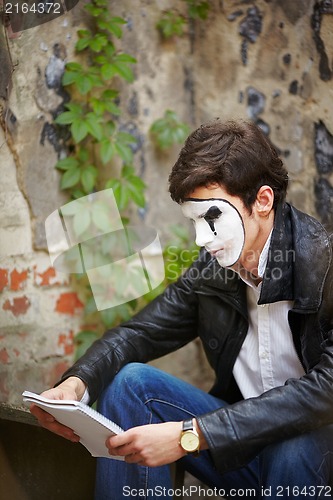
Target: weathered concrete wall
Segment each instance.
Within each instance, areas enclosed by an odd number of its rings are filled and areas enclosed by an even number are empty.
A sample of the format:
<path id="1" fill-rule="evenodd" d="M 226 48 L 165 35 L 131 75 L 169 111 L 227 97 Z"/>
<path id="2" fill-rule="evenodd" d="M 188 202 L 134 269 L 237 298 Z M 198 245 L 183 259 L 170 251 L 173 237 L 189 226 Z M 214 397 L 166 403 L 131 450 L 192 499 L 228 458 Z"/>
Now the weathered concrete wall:
<path id="1" fill-rule="evenodd" d="M 9 32 L 10 59 L 11 87 L 8 99 L 3 99 L 3 110 L 0 132 L 1 155 L 0 216 L 0 400 L 19 403 L 22 390 L 27 387 L 40 391 L 55 382 L 72 361 L 74 349 L 73 336 L 80 328 L 83 305 L 70 284 L 68 276 L 57 272 L 52 268 L 46 248 L 44 222 L 47 216 L 66 201 L 66 196 L 58 190 L 59 176 L 54 166 L 63 149 L 62 137 L 54 139 L 51 116 L 67 95 L 59 85 L 66 54 L 72 52 L 74 27 L 69 26 L 67 17 L 14 35 Z M 2 72 L 1 78 L 4 88 L 6 74 Z"/>
<path id="2" fill-rule="evenodd" d="M 249 118 L 262 125 L 281 152 L 290 173 L 291 180 L 289 197 L 298 207 L 315 215 L 328 225 L 333 223 L 333 120 L 331 111 L 333 96 L 333 12 L 332 1 L 296 0 L 210 1 L 210 12 L 207 21 L 191 21 L 186 36 L 163 41 L 155 27 L 163 9 L 176 8 L 185 14 L 185 3 L 181 1 L 124 0 L 119 2 L 109 0 L 111 11 L 126 18 L 122 48 L 137 58 L 135 83 L 123 87 L 121 94 L 121 125 L 139 138 L 135 159 L 136 168 L 148 185 L 146 210 L 141 214 L 147 223 L 158 228 L 165 242 L 169 224 L 182 220 L 179 208 L 170 201 L 167 191 L 167 178 L 178 151 L 178 146 L 162 155 L 150 140 L 149 129 L 154 120 L 161 117 L 166 109 L 172 109 L 193 128 L 216 116 Z M 58 136 L 51 121 L 58 107 L 69 98 L 60 84 L 64 63 L 74 57 L 73 50 L 78 26 L 83 23 L 82 6 L 81 1 L 71 12 L 46 24 L 27 30 L 8 40 L 9 54 L 2 49 L 0 57 L 5 63 L 1 86 L 2 120 L 1 142 L 0 231 L 1 242 L 0 303 L 0 400 L 20 401 L 18 394 L 25 388 L 39 390 L 55 381 L 62 369 L 71 362 L 73 350 L 72 339 L 82 323 L 82 305 L 66 277 L 53 274 L 45 248 L 44 222 L 46 217 L 66 200 L 58 188 L 58 174 L 53 168 L 57 158 L 65 153 L 66 137 Z M 209 371 L 203 360 L 200 347 L 196 343 L 157 364 L 205 387 L 210 383 Z"/>

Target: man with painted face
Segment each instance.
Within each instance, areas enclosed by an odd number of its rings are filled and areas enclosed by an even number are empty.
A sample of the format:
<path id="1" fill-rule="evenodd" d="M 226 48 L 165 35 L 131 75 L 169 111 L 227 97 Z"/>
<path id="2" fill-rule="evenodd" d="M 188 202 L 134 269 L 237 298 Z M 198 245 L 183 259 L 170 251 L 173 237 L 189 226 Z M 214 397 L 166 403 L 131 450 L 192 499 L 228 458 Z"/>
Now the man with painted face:
<path id="1" fill-rule="evenodd" d="M 179 280 L 128 322 L 105 333 L 65 375 L 57 387 L 45 392 L 46 397 L 99 400 L 99 410 L 128 431 L 107 440 L 106 444 L 111 454 L 125 457 L 125 462 L 99 458 L 97 467 L 96 500 L 103 500 L 139 496 L 146 498 L 172 498 L 169 464 L 180 459 L 184 467 L 210 487 L 233 497 L 248 496 L 259 498 L 331 498 L 333 437 L 333 289 L 330 239 L 320 223 L 284 202 L 288 181 L 287 172 L 275 150 L 262 132 L 253 123 L 216 120 L 200 127 L 189 136 L 170 175 L 170 191 L 172 199 L 179 203 L 184 215 L 194 223 L 197 244 L 203 248 L 198 259 Z M 180 348 L 199 336 L 208 359 L 216 375 L 216 381 L 209 394 L 150 366 L 146 362 Z M 31 408 L 43 426 L 74 441 L 78 439 L 71 430 L 62 426 L 36 407 Z"/>

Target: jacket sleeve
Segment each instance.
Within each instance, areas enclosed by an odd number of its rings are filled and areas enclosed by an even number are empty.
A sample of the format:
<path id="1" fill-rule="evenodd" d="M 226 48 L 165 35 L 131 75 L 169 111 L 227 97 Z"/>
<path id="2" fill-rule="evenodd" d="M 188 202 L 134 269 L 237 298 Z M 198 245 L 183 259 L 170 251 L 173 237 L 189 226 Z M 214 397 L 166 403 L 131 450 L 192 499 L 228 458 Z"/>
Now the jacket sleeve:
<path id="1" fill-rule="evenodd" d="M 107 386 L 122 367 L 129 362 L 146 362 L 164 355 L 178 349 L 192 340 L 197 336 L 197 299 L 193 289 L 200 274 L 204 259 L 202 256 L 180 277 L 176 283 L 169 285 L 163 293 L 127 322 L 105 332 L 102 338 L 96 341 L 78 361 L 68 370 L 64 373 L 57 385 L 65 379 L 71 376 L 76 376 L 83 380 L 88 386 L 91 403 L 95 401 L 102 390 Z"/>

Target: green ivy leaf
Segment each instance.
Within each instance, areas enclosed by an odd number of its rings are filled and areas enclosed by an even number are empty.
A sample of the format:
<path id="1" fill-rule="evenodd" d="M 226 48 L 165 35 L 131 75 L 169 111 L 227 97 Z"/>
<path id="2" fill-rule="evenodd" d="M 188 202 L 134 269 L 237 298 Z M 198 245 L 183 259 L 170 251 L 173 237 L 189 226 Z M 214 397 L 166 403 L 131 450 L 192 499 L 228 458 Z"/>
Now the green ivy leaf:
<path id="1" fill-rule="evenodd" d="M 120 211 L 124 210 L 127 206 L 129 202 L 129 193 L 127 189 L 122 186 L 121 181 L 118 179 L 110 179 L 106 184 L 106 188 L 112 188 L 118 208 Z"/>
<path id="2" fill-rule="evenodd" d="M 103 90 L 102 96 L 103 100 L 112 100 L 119 96 L 119 91 L 112 89 L 108 89 L 104 91 Z"/>
<path id="3" fill-rule="evenodd" d="M 82 69 L 82 67 L 80 63 L 74 62 L 68 62 L 66 65 L 66 70 L 73 71 L 81 71 Z"/>
<path id="4" fill-rule="evenodd" d="M 75 361 L 82 357 L 83 355 L 90 346 L 99 336 L 97 332 L 95 331 L 87 330 L 83 330 L 78 333 L 74 338 L 74 342 L 76 346 L 75 357 Z"/>
<path id="5" fill-rule="evenodd" d="M 111 101 L 106 103 L 105 104 L 105 109 L 110 113 L 116 116 L 119 116 L 121 112 L 120 108 L 115 104 Z"/>
<path id="6" fill-rule="evenodd" d="M 164 38 L 169 38 L 175 35 L 180 36 L 184 34 L 185 19 L 172 10 L 170 10 L 165 12 L 160 20 L 156 26 Z"/>
<path id="7" fill-rule="evenodd" d="M 65 105 L 67 109 L 68 109 L 76 115 L 77 117 L 82 116 L 83 112 L 82 105 L 78 103 L 74 102 L 70 102 Z"/>
<path id="8" fill-rule="evenodd" d="M 102 34 L 97 34 L 90 40 L 89 45 L 89 47 L 95 52 L 101 52 L 102 49 L 107 45 L 108 41 L 106 35 Z"/>
<path id="9" fill-rule="evenodd" d="M 88 228 L 90 224 L 91 220 L 90 214 L 89 210 L 83 210 L 81 211 L 76 213 L 74 217 L 73 224 L 74 231 L 76 236 L 79 236 L 85 232 Z"/>
<path id="10" fill-rule="evenodd" d="M 93 4 L 88 4 L 84 7 L 93 17 L 97 17 L 104 13 L 104 9 L 101 8 L 96 6 Z"/>
<path id="11" fill-rule="evenodd" d="M 74 186 L 80 181 L 80 177 L 81 173 L 80 168 L 76 167 L 66 170 L 66 171 L 63 175 L 61 181 L 61 189 L 66 189 L 70 188 Z"/>
<path id="12" fill-rule="evenodd" d="M 88 128 L 86 122 L 82 120 L 76 120 L 72 123 L 71 128 L 71 132 L 75 141 L 75 142 L 79 143 L 80 142 L 87 136 L 88 132 Z"/>
<path id="13" fill-rule="evenodd" d="M 82 170 L 81 177 L 81 182 L 84 189 L 86 193 L 91 193 L 94 189 L 97 176 L 98 172 L 95 166 L 90 165 L 86 167 Z"/>
<path id="14" fill-rule="evenodd" d="M 64 112 L 57 116 L 58 117 L 54 120 L 56 124 L 63 125 L 70 124 L 77 119 L 77 114 L 70 111 L 66 111 Z"/>
<path id="15" fill-rule="evenodd" d="M 91 76 L 83 74 L 82 74 L 78 76 L 78 77 L 75 81 L 77 87 L 79 91 L 82 95 L 86 95 L 93 87 L 94 83 L 93 77 L 92 79 Z"/>
<path id="16" fill-rule="evenodd" d="M 137 141 L 137 139 L 131 134 L 126 132 L 120 131 L 119 133 L 118 131 L 117 137 L 118 141 L 122 143 L 136 143 Z"/>
<path id="17" fill-rule="evenodd" d="M 115 147 L 112 141 L 108 139 L 103 139 L 100 143 L 100 153 L 102 161 L 105 164 L 109 162 L 116 152 Z"/>
<path id="18" fill-rule="evenodd" d="M 95 62 L 99 64 L 104 64 L 108 62 L 109 60 L 109 58 L 104 55 L 104 50 L 103 53 L 99 55 L 96 55 L 94 59 Z"/>
<path id="19" fill-rule="evenodd" d="M 126 164 L 122 167 L 121 176 L 123 178 L 128 178 L 134 175 L 135 173 L 134 167 L 131 165 Z"/>
<path id="20" fill-rule="evenodd" d="M 137 61 L 134 57 L 126 53 L 121 53 L 116 55 L 116 61 L 128 63 L 136 63 Z"/>
<path id="21" fill-rule="evenodd" d="M 135 175 L 133 167 L 127 165 L 122 168 L 122 176 L 121 183 L 122 181 L 122 186 L 126 188 L 129 194 L 129 197 L 140 207 L 144 208 L 146 203 L 144 193 L 146 186 L 142 179 L 136 175 Z"/>
<path id="22" fill-rule="evenodd" d="M 89 297 L 88 297 L 86 302 L 85 305 L 84 312 L 86 315 L 90 315 L 95 313 L 97 310 L 95 301 L 92 295 Z"/>
<path id="23" fill-rule="evenodd" d="M 85 50 L 89 45 L 90 41 L 90 37 L 86 37 L 78 40 L 75 45 L 75 49 L 79 52 Z"/>
<path id="24" fill-rule="evenodd" d="M 102 77 L 106 80 L 108 80 L 112 78 L 114 76 L 115 72 L 114 65 L 110 63 L 106 63 L 102 65 L 101 70 Z"/>
<path id="25" fill-rule="evenodd" d="M 116 130 L 116 126 L 114 121 L 113 120 L 109 120 L 105 123 L 104 124 L 105 132 L 105 136 L 108 137 L 109 137 L 113 136 Z"/>
<path id="26" fill-rule="evenodd" d="M 105 104 L 102 100 L 95 98 L 91 98 L 90 101 L 94 113 L 100 117 L 102 117 L 102 116 L 106 109 Z"/>
<path id="27" fill-rule="evenodd" d="M 207 19 L 208 14 L 209 10 L 210 7 L 208 2 L 204 1 L 192 0 L 185 0 L 189 5 L 189 16 L 193 19 L 199 18 L 203 20 Z"/>
<path id="28" fill-rule="evenodd" d="M 130 195 L 132 199 L 139 207 L 144 208 L 146 204 L 145 196 L 144 195 L 143 191 L 142 191 L 136 187 L 134 182 L 133 181 L 129 183 L 128 183 L 127 187 L 130 193 Z"/>
<path id="29" fill-rule="evenodd" d="M 80 147 L 78 151 L 78 157 L 81 163 L 83 164 L 87 162 L 89 158 L 89 152 L 86 148 Z"/>
<path id="30" fill-rule="evenodd" d="M 116 142 L 115 145 L 115 149 L 117 153 L 120 157 L 125 163 L 129 163 L 132 161 L 133 155 L 131 150 L 127 145 L 123 144 L 120 142 Z"/>
<path id="31" fill-rule="evenodd" d="M 74 168 L 76 168 L 78 165 L 78 161 L 76 158 L 72 157 L 68 157 L 58 161 L 55 166 L 57 169 L 62 170 L 68 170 Z"/>
<path id="32" fill-rule="evenodd" d="M 94 113 L 87 113 L 85 122 L 88 132 L 99 141 L 103 138 L 103 129 L 100 123 L 100 117 L 95 115 Z"/>
<path id="33" fill-rule="evenodd" d="M 104 48 L 104 52 L 103 50 L 105 57 L 106 55 L 107 60 L 110 61 L 112 60 L 114 55 L 116 51 L 116 49 L 113 43 L 109 40 L 107 45 Z"/>
<path id="34" fill-rule="evenodd" d="M 118 317 L 121 322 L 129 320 L 131 316 L 131 312 L 128 306 L 128 304 L 122 304 L 116 307 Z"/>
<path id="35" fill-rule="evenodd" d="M 115 307 L 104 310 L 103 309 L 100 313 L 102 322 L 106 328 L 111 328 L 116 322 L 118 316 L 116 307 Z"/>
<path id="36" fill-rule="evenodd" d="M 105 204 L 99 203 L 95 203 L 92 208 L 92 219 L 95 225 L 105 233 L 110 231 L 110 211 L 109 207 Z"/>
<path id="37" fill-rule="evenodd" d="M 190 130 L 189 126 L 181 121 L 175 112 L 171 110 L 167 110 L 164 115 L 164 117 L 154 122 L 151 127 L 150 130 L 159 148 L 165 149 L 171 146 L 176 143 L 182 143 L 186 138 Z"/>
<path id="38" fill-rule="evenodd" d="M 68 217 L 73 216 L 77 213 L 78 209 L 78 208 L 76 203 L 68 202 L 70 203 L 67 203 L 61 207 L 61 212 L 64 217 Z"/>
<path id="39" fill-rule="evenodd" d="M 108 26 L 107 28 L 110 33 L 114 34 L 117 38 L 121 38 L 122 36 L 122 30 L 120 26 L 126 24 L 126 21 L 123 19 L 119 17 L 112 17 L 109 21 Z"/>
<path id="40" fill-rule="evenodd" d="M 80 189 L 75 189 L 71 191 L 72 197 L 74 199 L 78 199 L 86 195 L 86 193 L 85 193 Z"/>
<path id="41" fill-rule="evenodd" d="M 65 86 L 71 85 L 77 81 L 77 77 L 78 73 L 73 71 L 65 71 L 62 78 L 62 84 Z"/>
<path id="42" fill-rule="evenodd" d="M 128 67 L 126 63 L 118 62 L 114 62 L 113 65 L 114 71 L 118 74 L 124 79 L 130 83 L 134 81 L 134 76 L 132 70 Z"/>

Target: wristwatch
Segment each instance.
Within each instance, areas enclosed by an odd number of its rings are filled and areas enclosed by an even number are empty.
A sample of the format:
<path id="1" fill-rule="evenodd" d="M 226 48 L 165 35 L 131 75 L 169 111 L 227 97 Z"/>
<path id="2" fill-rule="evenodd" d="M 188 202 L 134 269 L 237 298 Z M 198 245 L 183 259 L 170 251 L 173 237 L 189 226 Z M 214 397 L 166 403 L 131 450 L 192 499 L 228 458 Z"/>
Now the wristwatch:
<path id="1" fill-rule="evenodd" d="M 193 423 L 193 419 L 183 421 L 179 444 L 186 453 L 191 453 L 197 456 L 200 450 L 199 448 L 200 446 L 199 435 L 194 427 Z"/>

